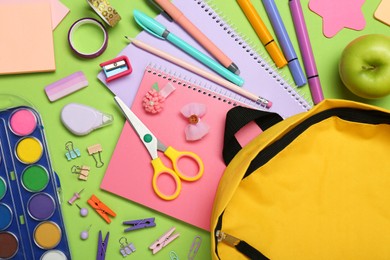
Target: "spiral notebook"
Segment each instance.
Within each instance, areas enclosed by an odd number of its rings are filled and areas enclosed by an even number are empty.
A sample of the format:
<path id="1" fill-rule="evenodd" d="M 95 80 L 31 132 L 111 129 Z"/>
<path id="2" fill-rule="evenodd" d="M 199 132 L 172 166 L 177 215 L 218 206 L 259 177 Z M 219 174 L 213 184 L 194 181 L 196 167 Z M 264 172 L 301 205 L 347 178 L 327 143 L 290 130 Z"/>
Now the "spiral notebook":
<path id="1" fill-rule="evenodd" d="M 274 102 L 270 111 L 279 113 L 284 118 L 311 109 L 311 104 L 297 92 L 297 89 L 288 82 L 279 74 L 279 70 L 275 67 L 264 52 L 260 54 L 245 41 L 245 36 L 241 35 L 225 22 L 222 16 L 215 12 L 211 6 L 202 0 L 174 0 L 173 2 L 182 12 L 191 21 L 237 64 L 241 72 L 240 76 L 245 80 L 243 88 L 255 94 L 263 97 Z M 118 79 L 107 84 L 103 73 L 99 73 L 98 77 L 111 91 L 117 95 L 129 105 L 132 103 L 143 75 L 144 68 L 150 63 L 157 64 L 170 69 L 182 77 L 190 78 L 195 82 L 201 82 L 203 87 L 224 95 L 231 99 L 263 109 L 254 102 L 220 86 L 204 78 L 156 56 L 129 44 L 119 55 L 126 55 L 129 59 L 133 68 L 131 75 Z M 168 42 L 157 38 L 144 31 L 135 37 L 146 43 L 213 73 L 211 70 Z M 169 21 L 162 15 L 157 15 L 156 20 L 165 25 L 167 29 L 207 55 L 209 53 L 202 47 L 177 24 Z M 263 50 L 264 48 L 259 41 L 256 45 L 258 49 Z"/>
<path id="2" fill-rule="evenodd" d="M 223 138 L 226 114 L 233 106 L 242 104 L 205 89 L 197 85 L 153 68 L 147 67 L 132 106 L 132 110 L 153 133 L 160 140 L 167 146 L 171 146 L 178 150 L 185 150 L 194 152 L 200 156 L 204 164 L 204 175 L 196 182 L 182 182 L 182 189 L 179 197 L 171 201 L 162 200 L 153 192 L 152 183 L 153 169 L 150 162 L 151 158 L 133 128 L 126 122 L 101 184 L 102 189 L 110 192 L 190 224 L 209 231 L 212 206 L 218 183 L 225 167 L 221 151 L 223 144 Z M 201 140 L 187 141 L 185 137 L 185 127 L 189 124 L 188 119 L 180 113 L 181 107 L 193 102 L 206 105 L 207 112 L 199 119 L 209 126 L 209 131 Z M 164 107 L 162 111 L 156 114 L 147 113 L 141 104 L 146 93 L 157 83 L 159 88 L 163 88 L 169 82 L 176 88 L 166 99 L 163 103 Z M 172 165 L 162 154 L 161 158 L 167 166 Z M 259 129 L 253 128 L 250 135 L 258 134 Z M 163 179 L 160 184 L 164 185 Z"/>

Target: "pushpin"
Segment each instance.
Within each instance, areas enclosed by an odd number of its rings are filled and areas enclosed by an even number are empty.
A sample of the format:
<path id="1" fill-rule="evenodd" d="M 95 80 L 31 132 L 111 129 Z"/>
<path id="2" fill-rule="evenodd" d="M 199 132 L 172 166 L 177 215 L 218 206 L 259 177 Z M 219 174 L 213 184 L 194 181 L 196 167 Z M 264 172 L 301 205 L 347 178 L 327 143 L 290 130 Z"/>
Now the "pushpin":
<path id="1" fill-rule="evenodd" d="M 80 198 L 80 196 L 81 192 L 85 189 L 82 189 L 81 191 L 77 193 L 76 191 L 73 196 L 69 201 L 68 199 L 68 203 L 71 205 L 73 205 L 74 201 L 75 201 Z"/>
<path id="2" fill-rule="evenodd" d="M 88 214 L 88 209 L 86 208 L 81 208 L 76 202 L 76 206 L 80 209 L 80 214 L 82 217 L 86 217 Z"/>
<path id="3" fill-rule="evenodd" d="M 89 231 L 91 227 L 91 224 L 87 229 L 87 230 L 82 231 L 80 234 L 80 238 L 83 240 L 84 240 L 88 239 L 89 235 Z"/>

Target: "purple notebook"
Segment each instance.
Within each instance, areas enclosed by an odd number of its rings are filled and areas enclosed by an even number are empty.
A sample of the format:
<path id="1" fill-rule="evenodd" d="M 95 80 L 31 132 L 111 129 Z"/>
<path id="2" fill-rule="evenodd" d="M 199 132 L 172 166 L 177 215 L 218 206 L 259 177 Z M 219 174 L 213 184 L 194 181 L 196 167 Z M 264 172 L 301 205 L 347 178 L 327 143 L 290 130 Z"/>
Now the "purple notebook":
<path id="1" fill-rule="evenodd" d="M 280 76 L 277 69 L 265 54 L 259 54 L 243 40 L 244 36 L 237 32 L 224 22 L 223 18 L 217 13 L 205 2 L 201 0 L 176 0 L 172 2 L 212 41 L 235 62 L 241 71 L 240 75 L 245 81 L 243 88 L 255 94 L 274 102 L 269 111 L 276 112 L 285 118 L 310 109 L 312 105 L 300 95 L 292 85 Z M 127 55 L 133 68 L 132 74 L 106 84 L 103 72 L 97 76 L 112 92 L 123 100 L 130 106 L 133 101 L 144 73 L 145 68 L 150 64 L 171 74 L 197 84 L 205 88 L 239 102 L 264 109 L 254 102 L 220 86 L 200 76 L 145 51 L 129 43 L 119 55 Z M 207 70 L 212 71 L 184 52 L 168 42 L 157 38 L 148 33 L 143 31 L 136 38 L 142 41 Z M 204 53 L 210 55 L 196 41 L 174 22 L 169 22 L 163 15 L 157 15 L 156 20 L 167 26 L 167 29 Z M 259 40 L 257 48 L 264 49 Z"/>

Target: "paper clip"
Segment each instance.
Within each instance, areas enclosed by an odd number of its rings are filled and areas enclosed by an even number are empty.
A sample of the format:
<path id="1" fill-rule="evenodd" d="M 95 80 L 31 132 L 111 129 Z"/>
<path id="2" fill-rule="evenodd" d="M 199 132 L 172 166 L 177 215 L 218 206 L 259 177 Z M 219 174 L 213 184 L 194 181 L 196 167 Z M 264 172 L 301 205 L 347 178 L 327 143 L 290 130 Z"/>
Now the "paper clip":
<path id="1" fill-rule="evenodd" d="M 79 175 L 78 179 L 86 181 L 88 178 L 89 173 L 90 169 L 90 167 L 82 165 L 83 166 L 79 166 L 73 165 L 71 169 L 71 171 L 73 174 L 77 174 Z"/>
<path id="2" fill-rule="evenodd" d="M 123 55 L 108 61 L 100 64 L 106 77 L 106 82 L 109 82 L 115 79 L 122 77 L 131 73 L 132 72 L 132 68 L 130 63 L 127 57 Z"/>
<path id="3" fill-rule="evenodd" d="M 117 216 L 115 215 L 117 214 L 113 211 L 102 202 L 94 195 L 92 195 L 90 199 L 87 201 L 90 206 L 108 223 L 112 222 L 111 221 L 111 218 L 110 220 L 109 215 L 113 217 Z"/>
<path id="4" fill-rule="evenodd" d="M 96 164 L 95 166 L 98 168 L 102 167 L 105 164 L 102 161 L 101 156 L 102 148 L 100 144 L 96 144 L 91 146 L 90 145 L 87 149 L 90 156 L 91 154 L 94 159 Z M 97 155 L 98 158 L 96 158 L 96 153 Z"/>
<path id="5" fill-rule="evenodd" d="M 65 149 L 68 151 L 65 154 L 66 157 L 68 161 L 69 161 L 76 158 L 81 156 L 80 150 L 78 148 L 74 148 L 73 143 L 74 142 L 68 141 L 65 145 Z"/>
<path id="6" fill-rule="evenodd" d="M 130 225 L 131 226 L 123 231 L 125 232 L 131 231 L 143 228 L 152 227 L 156 226 L 155 222 L 155 218 L 146 218 L 148 219 L 143 219 L 127 221 L 124 221 L 123 224 L 128 225 Z"/>
<path id="7" fill-rule="evenodd" d="M 192 244 L 188 254 L 188 258 L 189 260 L 193 260 L 195 257 L 200 247 L 202 240 L 200 236 L 195 236 L 195 237 Z"/>
<path id="8" fill-rule="evenodd" d="M 179 260 L 179 258 L 175 251 L 170 251 L 169 255 L 171 260 Z"/>
<path id="9" fill-rule="evenodd" d="M 161 250 L 163 248 L 169 244 L 178 237 L 179 237 L 180 234 L 178 233 L 172 235 L 172 234 L 175 230 L 175 227 L 173 227 L 165 233 L 148 248 L 151 249 L 153 254 L 155 254 Z"/>
<path id="10" fill-rule="evenodd" d="M 127 239 L 125 237 L 121 237 L 119 241 L 119 242 L 121 246 L 120 253 L 121 253 L 123 257 L 125 257 L 136 251 L 136 249 L 133 243 L 128 243 Z"/>

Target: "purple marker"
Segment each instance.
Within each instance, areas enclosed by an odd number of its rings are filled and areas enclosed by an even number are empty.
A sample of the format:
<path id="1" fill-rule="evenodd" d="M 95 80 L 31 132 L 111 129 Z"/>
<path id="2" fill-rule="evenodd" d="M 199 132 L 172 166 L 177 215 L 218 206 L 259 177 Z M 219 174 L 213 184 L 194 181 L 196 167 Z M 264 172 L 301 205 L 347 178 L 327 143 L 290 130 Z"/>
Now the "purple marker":
<path id="1" fill-rule="evenodd" d="M 309 86 L 314 104 L 317 104 L 323 100 L 324 98 L 318 73 L 310 41 L 301 5 L 300 0 L 289 0 L 289 5 L 293 20 L 294 27 L 296 32 L 299 45 L 308 81 Z"/>

